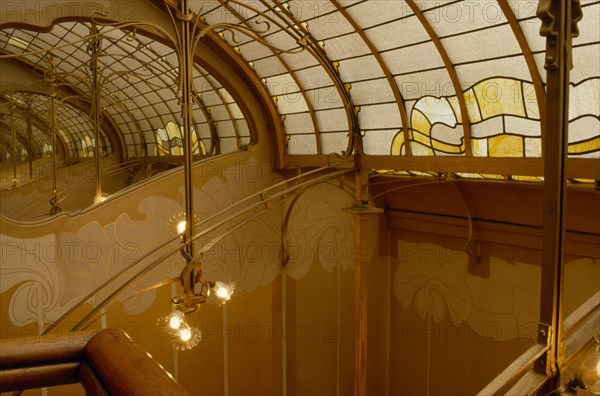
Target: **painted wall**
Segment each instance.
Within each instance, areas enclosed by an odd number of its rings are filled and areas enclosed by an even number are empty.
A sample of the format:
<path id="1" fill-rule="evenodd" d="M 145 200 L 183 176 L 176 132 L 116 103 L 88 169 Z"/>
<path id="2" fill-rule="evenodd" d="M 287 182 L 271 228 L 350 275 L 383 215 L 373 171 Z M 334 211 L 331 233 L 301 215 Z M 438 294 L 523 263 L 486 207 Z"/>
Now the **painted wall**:
<path id="1" fill-rule="evenodd" d="M 235 281 L 238 287 L 231 301 L 224 306 L 208 303 L 189 319 L 205 336 L 193 350 L 174 351 L 167 336 L 157 325 L 157 319 L 170 311 L 169 297 L 182 291 L 176 281 L 147 292 L 143 290 L 165 279 L 176 278 L 185 263 L 176 251 L 176 241 L 166 245 L 144 263 L 170 250 L 176 253 L 135 282 L 92 319 L 84 335 L 105 327 L 120 327 L 129 333 L 193 394 L 270 395 L 291 394 L 314 395 L 353 394 L 354 315 L 353 219 L 340 209 L 352 205 L 351 190 L 338 182 L 321 184 L 305 191 L 294 204 L 289 200 L 243 225 L 204 254 L 204 276 L 211 280 Z M 465 252 L 465 237 L 407 230 L 388 223 L 383 215 L 373 219 L 369 239 L 371 262 L 369 266 L 368 387 L 370 395 L 475 394 L 535 341 L 539 310 L 540 256 L 539 249 L 475 240 Z M 51 221 L 27 226 L 2 218 L 2 263 L 0 281 L 1 337 L 31 340 L 93 289 L 151 249 L 174 237 L 172 217 L 183 211 L 181 173 L 172 170 L 74 216 L 60 215 Z M 283 179 L 271 171 L 272 166 L 243 152 L 195 168 L 195 199 L 200 220 Z M 598 290 L 599 259 L 567 256 L 564 308 L 570 313 Z M 120 284 L 120 279 L 68 316 L 53 334 L 63 334 Z M 27 394 L 80 395 L 81 387 L 73 386 L 27 392 Z M 198 249 L 212 241 L 224 230 L 220 229 L 201 237 Z M 251 211 L 226 227 L 232 227 L 257 211 Z M 282 246 L 286 246 L 290 261 L 284 264 Z M 133 268 L 123 279 L 134 275 Z"/>

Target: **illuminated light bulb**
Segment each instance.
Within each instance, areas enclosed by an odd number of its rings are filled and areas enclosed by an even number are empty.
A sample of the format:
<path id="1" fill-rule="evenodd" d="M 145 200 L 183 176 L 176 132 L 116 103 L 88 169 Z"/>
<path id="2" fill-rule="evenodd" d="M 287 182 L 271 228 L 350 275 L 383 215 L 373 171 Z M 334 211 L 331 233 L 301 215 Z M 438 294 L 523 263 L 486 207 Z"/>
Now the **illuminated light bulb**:
<path id="1" fill-rule="evenodd" d="M 187 324 L 183 324 L 179 329 L 175 335 L 174 333 L 172 340 L 172 344 L 175 349 L 183 350 L 190 349 L 197 345 L 201 341 L 202 335 L 200 330 Z"/>
<path id="2" fill-rule="evenodd" d="M 222 282 L 216 282 L 214 287 L 214 291 L 217 297 L 224 301 L 228 301 L 231 297 L 234 291 L 234 287 L 233 284 L 226 284 Z"/>
<path id="3" fill-rule="evenodd" d="M 182 327 L 179 332 L 179 337 L 182 341 L 187 342 L 192 338 L 192 332 L 190 328 L 186 326 L 187 327 Z"/>
<path id="4" fill-rule="evenodd" d="M 177 224 L 177 231 L 179 235 L 183 234 L 185 231 L 187 227 L 187 223 L 184 219 Z"/>
<path id="5" fill-rule="evenodd" d="M 178 335 L 179 331 L 183 326 L 187 326 L 184 313 L 180 309 L 176 309 L 164 317 L 159 319 L 158 324 L 166 333 L 173 335 Z"/>
<path id="6" fill-rule="evenodd" d="M 180 328 L 181 326 L 184 322 L 183 314 L 180 312 L 175 312 L 170 315 L 170 316 L 168 324 L 170 328 L 175 330 Z"/>

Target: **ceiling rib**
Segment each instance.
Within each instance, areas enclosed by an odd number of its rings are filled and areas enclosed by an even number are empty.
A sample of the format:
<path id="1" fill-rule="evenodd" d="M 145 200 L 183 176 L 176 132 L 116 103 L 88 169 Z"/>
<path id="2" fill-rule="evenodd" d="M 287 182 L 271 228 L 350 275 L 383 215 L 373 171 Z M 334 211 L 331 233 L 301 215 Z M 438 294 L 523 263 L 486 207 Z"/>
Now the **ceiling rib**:
<path id="1" fill-rule="evenodd" d="M 344 110 L 346 114 L 347 122 L 347 126 L 351 129 L 354 127 L 359 130 L 349 130 L 349 143 L 345 154 L 350 155 L 353 148 L 353 143 L 355 138 L 354 134 L 359 132 L 360 128 L 354 105 L 348 91 L 346 90 L 345 85 L 335 67 L 323 49 L 319 45 L 317 41 L 310 31 L 285 7 L 277 0 L 273 0 L 291 20 L 295 23 L 298 28 L 302 30 L 308 39 L 306 48 L 315 58 L 321 64 L 333 83 L 340 97 L 344 103 Z M 362 144 L 360 144 L 360 149 L 362 152 Z M 294 26 L 289 26 L 293 28 Z"/>
<path id="2" fill-rule="evenodd" d="M 277 58 L 292 78 L 300 91 L 305 102 L 306 102 L 308 110 L 315 133 L 315 137 L 317 153 L 321 154 L 321 140 L 319 136 L 320 133 L 319 124 L 314 108 L 308 97 L 305 90 L 302 87 L 295 72 L 280 54 L 276 53 L 273 49 L 269 48 L 269 49 Z M 219 0 L 221 4 L 237 18 L 241 22 L 246 26 L 250 27 L 248 21 L 243 18 L 234 8 L 230 6 L 226 0 Z M 285 154 L 286 149 L 282 148 L 283 149 L 281 154 Z M 285 132 L 285 125 L 282 120 L 283 125 L 283 129 Z M 266 3 L 265 5 L 270 8 Z"/>
<path id="3" fill-rule="evenodd" d="M 505 16 L 510 26 L 521 49 L 531 76 L 537 100 L 540 118 L 541 139 L 543 140 L 544 138 L 546 127 L 546 100 L 544 87 L 542 79 L 538 69 L 530 47 L 525 37 L 521 27 L 507 1 L 508 0 L 497 0 L 499 5 Z M 544 145 L 542 145 L 542 158 L 544 155 Z"/>
<path id="4" fill-rule="evenodd" d="M 406 110 L 404 99 L 399 89 L 389 68 L 383 59 L 380 53 L 364 31 L 346 10 L 339 4 L 338 0 L 332 0 L 333 3 L 338 10 L 348 21 L 363 40 L 368 47 L 379 64 L 389 84 L 397 103 L 402 123 L 402 132 L 404 137 L 405 147 L 405 155 L 410 156 L 412 155 L 410 142 L 408 116 Z"/>
<path id="5" fill-rule="evenodd" d="M 423 14 L 419 7 L 415 4 L 414 0 L 406 0 L 406 2 L 427 32 L 431 39 L 444 63 L 455 90 L 461 113 L 461 119 L 463 126 L 463 132 L 465 147 L 465 156 L 470 157 L 472 156 L 471 136 L 471 125 L 469 115 L 458 76 L 454 67 L 443 45 L 429 22 Z"/>

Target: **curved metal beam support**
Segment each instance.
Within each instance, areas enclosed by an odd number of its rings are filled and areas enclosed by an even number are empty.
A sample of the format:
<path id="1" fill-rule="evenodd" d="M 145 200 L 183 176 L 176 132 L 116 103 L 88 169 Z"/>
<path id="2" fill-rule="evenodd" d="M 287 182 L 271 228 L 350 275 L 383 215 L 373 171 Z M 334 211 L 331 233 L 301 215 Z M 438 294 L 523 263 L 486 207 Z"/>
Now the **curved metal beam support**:
<path id="1" fill-rule="evenodd" d="M 26 135 L 21 131 L 17 131 L 15 127 L 16 136 L 16 140 L 24 147 L 28 154 L 28 158 L 31 159 L 35 156 L 35 151 L 31 143 L 31 139 L 29 136 L 29 130 Z M 10 137 L 11 131 L 11 124 L 4 121 L 0 119 L 0 125 L 6 126 L 8 133 Z M 12 145 L 8 142 L 4 141 L 3 143 L 6 147 L 10 147 L 10 151 L 12 152 Z M 7 132 L 0 132 L 4 135 Z"/>
<path id="2" fill-rule="evenodd" d="M 546 129 L 546 97 L 544 88 L 544 84 L 534 58 L 529 44 L 513 11 L 510 7 L 507 0 L 497 0 L 499 5 L 507 20 L 520 47 L 524 57 L 531 77 L 535 92 L 540 118 L 541 138 L 543 142 Z M 544 147 L 542 144 L 542 152 L 541 156 L 544 157 Z"/>
<path id="3" fill-rule="evenodd" d="M 321 143 L 319 137 L 318 138 L 319 132 L 318 120 L 314 111 L 314 109 L 306 93 L 302 88 L 294 70 L 289 65 L 287 61 L 273 48 L 268 47 L 281 63 L 287 72 L 292 78 L 294 82 L 298 87 L 307 106 L 311 120 L 316 136 L 316 144 L 317 152 L 321 153 Z M 277 106 L 276 105 L 277 112 L 279 116 L 278 120 L 281 124 L 283 134 L 281 137 L 282 145 L 278 147 L 279 153 L 282 157 L 286 154 L 287 148 L 287 136 L 285 130 L 284 116 L 280 114 Z M 236 17 L 239 21 L 249 27 L 249 24 L 234 8 L 229 5 L 229 1 L 219 0 L 222 7 L 224 7 Z M 267 7 L 270 8 L 264 1 L 260 1 Z M 258 15 L 262 15 L 255 10 L 254 10 Z"/>
<path id="4" fill-rule="evenodd" d="M 48 136 L 49 142 L 51 141 L 50 125 L 49 120 L 43 119 L 36 114 L 29 112 L 33 119 L 32 120 L 33 124 L 43 133 Z M 67 151 L 67 147 L 66 143 L 61 136 L 58 136 L 58 140 L 63 151 L 65 154 Z M 20 113 L 27 113 L 26 109 L 17 103 L 16 106 L 20 109 Z M 10 102 L 7 101 L 0 104 L 1 105 L 9 104 Z M 5 100 L 4 98 L 0 98 L 0 100 Z"/>
<path id="5" fill-rule="evenodd" d="M 373 43 L 368 37 L 364 31 L 355 20 L 337 0 L 332 0 L 332 2 L 338 10 L 348 21 L 363 40 L 370 50 L 380 66 L 389 84 L 397 103 L 402 123 L 402 129 L 405 145 L 405 152 L 408 157 L 412 155 L 410 142 L 409 127 L 409 122 L 404 99 L 399 89 L 389 68 L 383 59 L 383 58 Z"/>
<path id="6" fill-rule="evenodd" d="M 455 68 L 451 61 L 445 48 L 441 42 L 435 31 L 414 0 L 405 0 L 430 37 L 444 63 L 446 69 L 455 90 L 461 113 L 461 119 L 463 126 L 463 132 L 465 147 L 465 156 L 470 157 L 472 156 L 471 134 L 471 124 L 465 100 L 458 76 Z"/>
<path id="7" fill-rule="evenodd" d="M 349 136 L 347 149 L 343 151 L 341 157 L 345 158 L 355 154 L 363 155 L 361 130 L 358 118 L 358 108 L 354 105 L 349 91 L 346 85 L 342 80 L 338 70 L 334 63 L 329 59 L 326 53 L 304 24 L 300 23 L 292 13 L 278 0 L 273 0 L 295 25 L 289 25 L 292 31 L 298 30 L 299 37 L 297 39 L 300 45 L 304 45 L 309 52 L 319 61 L 329 76 L 337 90 L 339 95 L 343 102 L 349 129 Z"/>
<path id="8" fill-rule="evenodd" d="M 206 155 L 214 155 L 221 154 L 219 137 L 215 122 L 210 111 L 201 97 L 201 93 L 193 91 L 193 97 L 194 102 L 198 105 L 207 121 L 210 133 L 211 139 L 211 146 L 210 150 Z M 234 124 L 235 131 L 238 142 L 238 148 L 239 146 L 239 134 Z M 201 141 L 197 131 L 194 129 L 198 143 Z M 231 114 L 230 108 L 226 107 L 228 113 Z M 195 120 L 194 121 L 194 125 L 196 125 Z M 233 118 L 232 121 L 233 124 Z"/>
<path id="9" fill-rule="evenodd" d="M 320 128 L 318 119 L 315 112 L 314 107 L 306 91 L 302 87 L 298 78 L 295 71 L 291 67 L 278 53 L 277 56 L 280 61 L 292 78 L 299 90 L 305 103 L 306 103 L 313 127 L 315 135 L 315 141 L 317 154 L 322 154 L 322 144 L 320 136 Z M 273 9 L 267 4 L 265 0 L 261 0 L 262 3 L 270 9 Z M 287 154 L 287 134 L 286 137 L 286 147 L 284 148 L 286 152 L 283 154 Z"/>
<path id="10" fill-rule="evenodd" d="M 308 181 L 268 196 L 262 196 L 263 193 L 271 189 L 276 186 L 272 186 L 258 193 L 253 195 L 253 197 L 261 196 L 261 202 L 251 205 L 243 211 L 235 214 L 212 226 L 205 228 L 193 237 L 196 239 L 209 234 L 211 232 L 229 223 L 233 220 L 239 220 L 240 215 L 254 209 L 261 209 L 256 213 L 230 227 L 213 239 L 208 243 L 204 244 L 198 252 L 198 256 L 205 254 L 224 238 L 256 218 L 287 201 L 287 199 L 303 192 L 307 188 L 332 178 L 336 178 L 353 170 L 348 169 L 333 172 L 328 174 L 309 179 Z M 82 328 L 91 319 L 105 306 L 130 285 L 179 250 L 179 245 L 177 248 L 170 250 L 144 267 L 111 293 L 97 305 L 82 319 L 71 329 L 72 332 Z M 97 289 L 85 298 L 86 300 L 97 294 L 102 289 Z M 54 327 L 67 317 L 64 315 L 52 324 Z M 247 200 L 247 198 L 232 205 L 228 209 L 237 206 L 242 202 Z M 127 268 L 131 268 L 143 260 L 138 260 Z M 191 261 L 187 264 L 191 266 L 196 266 L 197 262 Z M 166 246 L 168 244 L 162 244 L 158 249 Z M 80 306 L 86 301 L 80 301 L 79 306 Z M 112 283 L 107 281 L 105 285 Z M 116 278 L 110 278 L 114 281 Z M 265 205 L 268 201 L 269 205 Z"/>
<path id="11" fill-rule="evenodd" d="M 56 80 L 54 76 L 54 64 L 52 56 L 50 54 L 49 65 L 50 71 L 46 76 L 47 82 L 50 86 L 51 91 L 50 104 L 49 124 L 52 143 L 52 158 L 53 180 L 52 196 L 49 202 L 51 203 L 50 215 L 54 215 L 62 212 L 62 208 L 60 208 L 59 204 L 57 186 L 57 156 L 56 139 L 57 133 L 56 129 L 57 125 L 55 100 L 56 102 L 56 85 L 55 87 Z M 65 159 L 66 157 L 66 150 L 65 152 Z"/>

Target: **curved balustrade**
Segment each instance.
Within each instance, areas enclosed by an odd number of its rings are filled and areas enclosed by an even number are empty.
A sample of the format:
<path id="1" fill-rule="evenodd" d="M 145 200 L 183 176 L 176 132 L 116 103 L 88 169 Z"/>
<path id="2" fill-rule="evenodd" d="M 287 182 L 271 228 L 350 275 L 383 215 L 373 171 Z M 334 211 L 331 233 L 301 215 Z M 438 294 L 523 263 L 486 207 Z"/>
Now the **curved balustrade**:
<path id="1" fill-rule="evenodd" d="M 350 168 L 340 170 L 333 166 L 327 166 L 294 177 L 275 184 L 232 204 L 197 223 L 197 229 L 201 230 L 192 237 L 195 241 L 227 226 L 225 230 L 200 248 L 197 254 L 201 255 L 208 251 L 217 243 L 230 234 L 266 212 L 284 203 L 289 199 L 298 195 L 308 188 L 332 179 L 340 178 L 354 170 Z M 123 281 L 119 286 L 100 302 L 81 320 L 73 327 L 73 331 L 83 328 L 91 320 L 108 304 L 129 286 L 164 261 L 178 252 L 184 245 L 183 241 L 178 235 L 157 245 L 152 249 L 116 273 L 75 304 L 50 326 L 45 330 L 44 335 L 49 333 L 80 307 L 102 291 L 113 284 L 131 270 L 139 267 L 135 273 Z M 164 285 L 164 280 L 143 290 L 145 292 Z M 167 251 L 156 257 L 157 252 L 170 247 Z M 167 279 L 168 283 L 179 279 Z"/>

